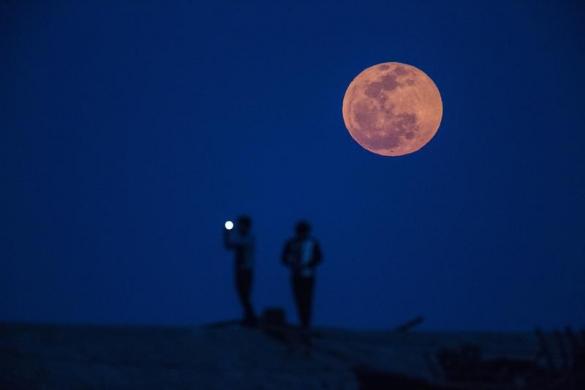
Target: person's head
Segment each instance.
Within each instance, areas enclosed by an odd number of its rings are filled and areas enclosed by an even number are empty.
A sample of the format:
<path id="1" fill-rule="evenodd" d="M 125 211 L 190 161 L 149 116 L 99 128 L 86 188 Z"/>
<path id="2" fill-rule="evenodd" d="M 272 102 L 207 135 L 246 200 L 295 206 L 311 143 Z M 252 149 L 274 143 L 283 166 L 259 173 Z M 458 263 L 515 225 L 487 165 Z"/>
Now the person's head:
<path id="1" fill-rule="evenodd" d="M 251 229 L 252 225 L 252 221 L 250 217 L 246 215 L 242 215 L 238 217 L 237 222 L 237 228 L 240 233 L 247 234 Z"/>
<path id="2" fill-rule="evenodd" d="M 310 234 L 311 228 L 310 224 L 306 221 L 305 220 L 301 220 L 296 224 L 295 231 L 297 236 L 301 238 L 305 238 L 309 236 Z"/>

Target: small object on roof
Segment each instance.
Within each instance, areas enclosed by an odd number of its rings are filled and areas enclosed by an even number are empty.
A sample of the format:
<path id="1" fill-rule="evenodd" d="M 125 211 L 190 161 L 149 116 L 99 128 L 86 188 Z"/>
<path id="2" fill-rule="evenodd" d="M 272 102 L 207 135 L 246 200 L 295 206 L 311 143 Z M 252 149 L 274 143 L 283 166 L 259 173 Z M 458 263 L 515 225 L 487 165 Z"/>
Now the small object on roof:
<path id="1" fill-rule="evenodd" d="M 400 325 L 394 329 L 394 332 L 401 333 L 406 333 L 410 331 L 417 326 L 424 322 L 424 318 L 422 316 L 418 316 Z"/>
<path id="2" fill-rule="evenodd" d="M 262 315 L 262 325 L 269 327 L 284 327 L 286 324 L 286 317 L 284 309 L 277 307 L 270 307 L 265 309 Z"/>

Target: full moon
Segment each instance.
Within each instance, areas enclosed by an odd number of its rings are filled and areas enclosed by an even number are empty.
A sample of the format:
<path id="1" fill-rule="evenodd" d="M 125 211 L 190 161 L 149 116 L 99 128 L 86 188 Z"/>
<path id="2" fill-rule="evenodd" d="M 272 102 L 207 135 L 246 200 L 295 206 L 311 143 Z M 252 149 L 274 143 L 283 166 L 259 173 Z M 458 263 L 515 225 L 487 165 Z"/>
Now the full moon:
<path id="1" fill-rule="evenodd" d="M 416 67 L 396 62 L 388 62 L 371 66 L 360 73 L 350 84 L 344 96 L 342 109 L 344 122 L 352 138 L 366 150 L 384 156 L 402 156 L 419 150 L 431 140 L 438 130 L 441 121 L 443 109 L 441 97 L 438 89 L 430 77 Z"/>

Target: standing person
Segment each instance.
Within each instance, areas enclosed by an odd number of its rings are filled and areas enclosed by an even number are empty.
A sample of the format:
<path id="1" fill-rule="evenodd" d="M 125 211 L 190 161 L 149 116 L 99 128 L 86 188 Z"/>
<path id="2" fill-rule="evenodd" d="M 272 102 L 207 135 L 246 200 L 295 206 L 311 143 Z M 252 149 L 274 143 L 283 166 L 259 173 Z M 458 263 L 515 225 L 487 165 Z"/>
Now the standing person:
<path id="1" fill-rule="evenodd" d="M 224 234 L 224 242 L 226 249 L 233 251 L 235 260 L 234 264 L 235 284 L 238 296 L 242 306 L 244 314 L 242 324 L 248 326 L 254 326 L 256 323 L 256 316 L 251 302 L 251 298 L 253 275 L 255 240 L 251 230 L 252 226 L 252 221 L 249 216 L 243 215 L 238 218 L 235 224 L 235 228 L 232 230 L 225 229 Z"/>
<path id="2" fill-rule="evenodd" d="M 288 240 L 285 245 L 283 251 L 282 258 L 283 264 L 291 269 L 291 280 L 293 293 L 301 325 L 305 330 L 310 329 L 314 287 L 315 283 L 315 270 L 317 266 L 322 260 L 322 253 L 318 241 L 310 235 L 311 231 L 310 223 L 303 221 L 299 221 L 296 226 L 296 232 L 295 236 Z"/>

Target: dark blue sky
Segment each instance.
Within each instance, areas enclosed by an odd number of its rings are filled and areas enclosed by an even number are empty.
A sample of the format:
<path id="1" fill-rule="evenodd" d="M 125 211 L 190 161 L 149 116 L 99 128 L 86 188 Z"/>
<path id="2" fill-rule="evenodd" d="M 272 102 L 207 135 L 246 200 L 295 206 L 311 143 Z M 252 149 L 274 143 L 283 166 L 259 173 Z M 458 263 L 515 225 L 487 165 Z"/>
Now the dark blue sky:
<path id="1" fill-rule="evenodd" d="M 300 216 L 312 221 L 326 258 L 317 278 L 316 324 L 368 328 L 389 327 L 422 313 L 429 329 L 529 329 L 535 326 L 585 325 L 585 38 L 585 8 L 577 1 L 541 2 L 526 1 L 276 2 L 123 2 L 106 6 L 101 2 L 54 2 L 50 5 L 5 0 L 0 3 L 0 249 L 0 321 L 194 324 L 236 317 L 241 313 L 232 287 L 232 258 L 221 246 L 222 221 L 245 211 L 254 217 L 258 246 L 254 299 L 258 307 L 283 304 L 296 322 L 287 272 L 279 263 L 280 248 Z M 411 64 L 425 71 L 440 88 L 444 106 L 443 122 L 436 137 L 418 153 L 400 158 L 384 158 L 366 152 L 347 134 L 340 112 L 346 85 L 364 68 L 387 60 Z"/>

